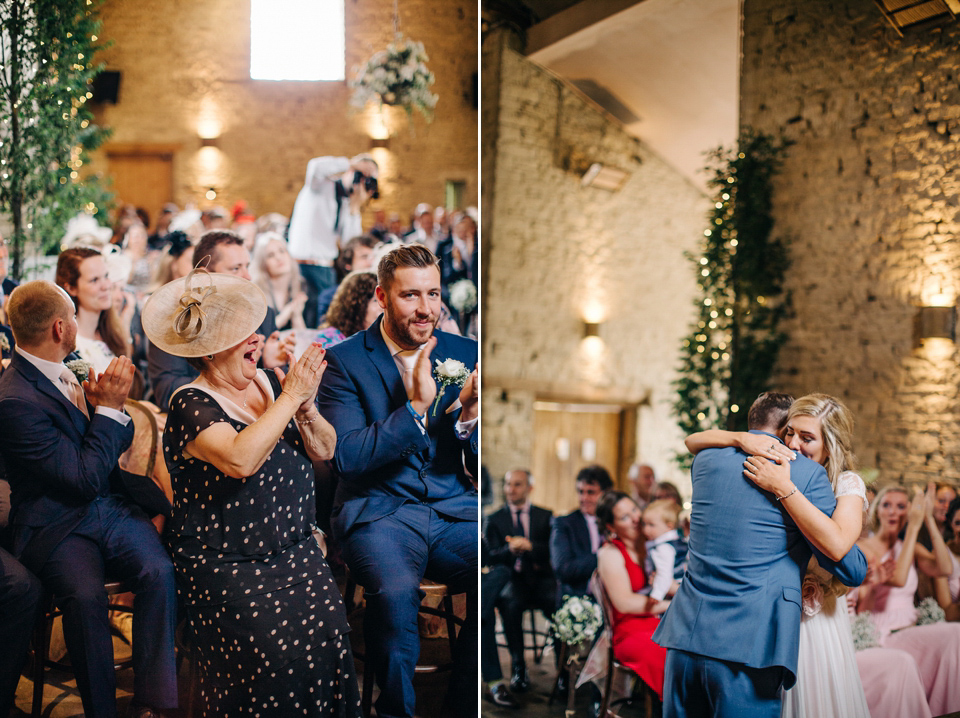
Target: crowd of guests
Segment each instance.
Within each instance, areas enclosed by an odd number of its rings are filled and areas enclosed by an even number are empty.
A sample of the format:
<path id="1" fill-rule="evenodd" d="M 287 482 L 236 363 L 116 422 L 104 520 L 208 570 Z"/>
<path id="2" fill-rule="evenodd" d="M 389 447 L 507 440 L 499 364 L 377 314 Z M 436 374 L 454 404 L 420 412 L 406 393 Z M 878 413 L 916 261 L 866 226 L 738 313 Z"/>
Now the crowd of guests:
<path id="1" fill-rule="evenodd" d="M 0 621 L 12 648 L 0 664 L 0 716 L 9 714 L 42 586 L 63 612 L 64 633 L 86 716 L 116 716 L 114 675 L 104 581 L 121 580 L 134 593 L 133 648 L 135 687 L 130 716 L 159 716 L 178 705 L 173 637 L 178 614 L 200 670 L 200 714 L 218 717 L 253 710 L 263 715 L 359 715 L 359 698 L 343 603 L 325 554 L 330 542 L 365 592 L 365 667 L 377 676 L 379 716 L 413 716 L 419 582 L 426 576 L 467 597 L 467 616 L 456 643 L 445 715 L 473 714 L 463 695 L 476 692 L 477 458 L 477 344 L 468 334 L 475 329 L 476 221 L 470 212 L 449 213 L 421 205 L 408 231 L 376 211 L 377 224 L 363 233 L 359 215 L 370 196 L 351 202 L 351 187 L 373 196 L 377 165 L 367 156 L 346 161 L 343 178 L 332 178 L 342 221 L 327 265 L 292 254 L 293 236 L 315 242 L 320 235 L 299 198 L 292 222 L 275 213 L 254 218 L 244 205 L 202 212 L 166 205 L 151 233 L 145 211 L 123 207 L 113 230 L 81 215 L 69 226 L 53 279 L 16 283 L 6 275 L 6 244 L 0 257 L 4 282 L 2 375 L 0 379 L 0 465 L 11 489 L 0 551 Z M 117 465 L 135 430 L 123 407 L 128 397 L 151 403 L 163 432 L 162 459 L 170 481 L 128 474 Z M 450 276 L 473 285 L 473 304 L 444 305 Z M 323 516 L 317 513 L 316 476 L 332 473 L 336 492 Z M 463 366 L 455 386 L 440 382 L 433 367 L 446 359 Z M 306 267 L 329 269 L 329 286 L 311 288 Z M 452 245 L 447 267 L 436 253 Z"/>
<path id="2" fill-rule="evenodd" d="M 550 617 L 568 597 L 594 596 L 591 579 L 598 576 L 611 603 L 615 619 L 612 636 L 616 658 L 633 669 L 662 696 L 664 651 L 650 641 L 659 614 L 666 610 L 683 574 L 687 547 L 681 533 L 682 508 L 678 488 L 669 482 L 657 483 L 651 465 L 636 463 L 630 468 L 631 494 L 614 490 L 609 471 L 597 464 L 582 468 L 576 478 L 578 510 L 554 518 L 551 512 L 530 502 L 535 478 L 525 469 L 514 469 L 506 473 L 503 484 L 504 505 L 486 518 L 482 534 L 481 617 L 481 672 L 487 698 L 499 706 L 523 708 L 518 695 L 529 690 L 530 684 L 524 653 L 523 612 L 534 609 Z M 495 629 L 498 612 L 511 662 L 509 680 L 505 680 L 497 652 Z M 564 695 L 569 689 L 566 673 L 560 672 L 559 692 Z M 593 702 L 599 703 L 599 692 L 594 688 Z"/>
<path id="3" fill-rule="evenodd" d="M 627 473 L 627 491 L 615 490 L 608 473 L 600 467 L 587 467 L 577 475 L 578 511 L 551 519 L 548 511 L 529 504 L 532 478 L 527 471 L 509 471 L 504 480 L 504 506 L 485 520 L 481 626 L 491 647 L 496 609 L 500 616 L 512 664 L 509 685 L 503 678 L 495 647 L 480 657 L 489 700 L 499 705 L 521 708 L 516 694 L 528 689 L 520 617 L 523 609 L 556 610 L 567 596 L 597 595 L 610 603 L 612 653 L 654 691 L 654 714 L 691 715 L 713 714 L 686 682 L 696 672 L 677 668 L 677 657 L 716 656 L 722 662 L 777 669 L 765 699 L 762 679 L 752 676 L 753 689 L 721 676 L 704 690 L 729 708 L 781 716 L 937 716 L 960 710 L 960 600 L 960 499 L 953 485 L 867 487 L 857 472 L 853 449 L 853 416 L 839 399 L 818 393 L 799 398 L 768 392 L 750 409 L 751 432 L 705 431 L 687 438 L 687 447 L 695 454 L 692 511 L 683 511 L 676 486 L 656 482 L 652 467 L 635 463 Z M 759 590 L 774 572 L 787 571 L 773 588 L 799 610 L 789 621 L 779 601 L 731 580 L 750 565 L 764 570 L 752 579 Z M 788 528 L 788 541 L 768 550 L 760 536 L 772 529 L 769 516 L 755 544 L 748 540 L 755 517 L 772 511 Z M 738 617 L 764 625 L 759 640 L 738 643 L 733 634 L 743 628 Z M 707 633 L 686 623 L 698 617 L 714 626 Z M 802 565 L 797 565 L 797 539 L 808 546 Z M 688 563 L 696 589 L 683 588 Z M 802 579 L 793 593 L 788 589 L 790 572 Z M 940 623 L 929 605 L 933 600 L 944 610 Z M 679 591 L 683 608 L 669 613 Z M 795 620 L 799 630 L 790 641 L 788 626 Z M 754 702 L 740 702 L 745 690 Z"/>

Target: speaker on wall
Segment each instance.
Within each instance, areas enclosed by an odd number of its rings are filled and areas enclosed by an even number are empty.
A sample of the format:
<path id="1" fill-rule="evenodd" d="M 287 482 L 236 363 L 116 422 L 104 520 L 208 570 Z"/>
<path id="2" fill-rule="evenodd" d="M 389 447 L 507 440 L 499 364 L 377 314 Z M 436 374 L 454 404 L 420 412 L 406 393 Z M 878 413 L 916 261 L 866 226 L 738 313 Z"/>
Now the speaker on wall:
<path id="1" fill-rule="evenodd" d="M 99 103 L 107 103 L 116 104 L 118 98 L 121 75 L 120 71 L 102 71 L 94 77 L 92 84 L 92 91 L 93 95 L 92 102 Z"/>

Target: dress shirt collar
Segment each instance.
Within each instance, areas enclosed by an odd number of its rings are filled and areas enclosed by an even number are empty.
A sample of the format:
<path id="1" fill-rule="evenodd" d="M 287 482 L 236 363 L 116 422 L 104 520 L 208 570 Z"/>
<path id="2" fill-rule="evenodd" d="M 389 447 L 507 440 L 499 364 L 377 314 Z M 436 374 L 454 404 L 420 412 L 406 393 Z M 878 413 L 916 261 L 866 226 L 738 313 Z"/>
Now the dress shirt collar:
<path id="1" fill-rule="evenodd" d="M 413 356 L 414 365 L 416 360 L 416 355 L 422 350 L 423 344 L 414 350 L 404 350 L 395 342 L 390 337 L 385 329 L 383 320 L 381 320 L 379 329 L 382 337 L 399 371 L 402 375 L 404 371 L 404 358 Z"/>
<path id="2" fill-rule="evenodd" d="M 52 362 L 38 357 L 26 352 L 20 345 L 16 345 L 15 351 L 36 368 L 60 390 L 60 378 L 65 365 L 61 362 Z"/>
<path id="3" fill-rule="evenodd" d="M 679 539 L 679 533 L 676 529 L 672 529 L 665 532 L 658 537 L 647 542 L 646 543 L 647 547 L 651 547 L 674 540 Z"/>

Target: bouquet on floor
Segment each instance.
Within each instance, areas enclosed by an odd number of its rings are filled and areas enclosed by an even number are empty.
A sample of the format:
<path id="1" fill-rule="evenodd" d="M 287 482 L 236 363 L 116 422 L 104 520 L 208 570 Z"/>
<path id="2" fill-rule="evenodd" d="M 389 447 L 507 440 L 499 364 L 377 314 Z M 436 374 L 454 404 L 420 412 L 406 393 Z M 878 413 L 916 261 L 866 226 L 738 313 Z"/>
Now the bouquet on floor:
<path id="1" fill-rule="evenodd" d="M 354 91 L 350 102 L 356 107 L 361 108 L 371 101 L 378 101 L 382 104 L 402 106 L 410 115 L 415 108 L 428 120 L 432 120 L 432 112 L 439 97 L 429 91 L 435 80 L 433 73 L 428 70 L 426 64 L 428 58 L 422 43 L 403 38 L 402 34 L 398 33 L 395 41 L 387 46 L 386 50 L 376 53 L 358 70 L 355 79 L 349 84 Z"/>
<path id="2" fill-rule="evenodd" d="M 561 641 L 570 645 L 575 645 L 591 642 L 603 624 L 603 616 L 600 606 L 587 596 L 565 596 L 562 606 L 551 617 L 550 622 L 554 632 Z"/>

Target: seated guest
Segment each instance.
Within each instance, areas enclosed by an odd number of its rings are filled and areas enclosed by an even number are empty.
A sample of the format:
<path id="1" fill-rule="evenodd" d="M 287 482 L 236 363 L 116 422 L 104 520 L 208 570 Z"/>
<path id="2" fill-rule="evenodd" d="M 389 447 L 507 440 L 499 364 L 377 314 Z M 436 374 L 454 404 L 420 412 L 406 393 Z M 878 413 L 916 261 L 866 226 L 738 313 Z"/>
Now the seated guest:
<path id="1" fill-rule="evenodd" d="M 9 249 L 6 239 L 0 234 L 0 288 L 4 297 L 8 297 L 13 290 L 19 283 L 10 277 L 8 273 Z M 6 301 L 4 298 L 0 303 L 1 310 Z"/>
<path id="2" fill-rule="evenodd" d="M 433 207 L 426 203 L 419 203 L 415 210 L 413 228 L 401 238 L 404 243 L 416 242 L 428 248 L 432 253 L 436 253 L 440 241 L 444 239 L 434 221 Z"/>
<path id="3" fill-rule="evenodd" d="M 597 505 L 596 517 L 610 539 L 598 552 L 598 574 L 613 610 L 612 643 L 615 658 L 635 672 L 657 695 L 662 703 L 666 649 L 651 641 L 659 620 L 656 615 L 666 610 L 667 603 L 639 593 L 648 582 L 643 567 L 646 552 L 640 509 L 630 496 L 620 491 L 607 491 Z"/>
<path id="4" fill-rule="evenodd" d="M 55 282 L 71 296 L 76 308 L 78 331 L 76 339 L 76 350 L 81 358 L 91 363 L 95 372 L 102 373 L 114 358 L 120 356 L 131 356 L 130 328 L 124 326 L 114 306 L 112 293 L 113 285 L 107 274 L 107 263 L 99 250 L 82 246 L 63 250 L 58 257 Z"/>
<path id="5" fill-rule="evenodd" d="M 875 533 L 862 541 L 865 550 L 880 556 L 880 561 L 892 560 L 895 565 L 890 578 L 883 583 L 865 584 L 859 588 L 857 611 L 870 611 L 871 617 L 879 632 L 881 646 L 900 649 L 914 656 L 923 679 L 931 712 L 935 716 L 960 711 L 960 685 L 955 679 L 960 673 L 960 624 L 950 623 L 916 626 L 917 614 L 915 602 L 919 570 L 934 578 L 949 576 L 953 567 L 950 552 L 937 529 L 933 514 L 935 488 L 932 484 L 925 497 L 918 489 L 912 501 L 904 486 L 886 486 L 879 492 L 870 509 L 869 521 Z M 934 549 L 930 552 L 916 541 L 920 528 L 924 524 L 928 526 Z M 905 538 L 898 538 L 902 530 Z"/>
<path id="6" fill-rule="evenodd" d="M 656 481 L 654 469 L 651 465 L 644 463 L 634 463 L 630 467 L 627 473 L 627 478 L 631 486 L 631 496 L 641 509 L 645 508 L 647 504 L 655 500 L 653 495 L 656 485 Z"/>
<path id="7" fill-rule="evenodd" d="M 601 543 L 602 528 L 597 525 L 596 511 L 597 503 L 604 491 L 612 488 L 613 483 L 606 469 L 598 465 L 582 468 L 575 479 L 580 509 L 555 519 L 550 538 L 550 561 L 557 580 L 557 607 L 561 606 L 564 595 L 583 596 L 588 595 L 588 582 L 597 566 L 597 551 Z"/>
<path id="8" fill-rule="evenodd" d="M 134 592 L 133 659 L 135 716 L 151 716 L 177 705 L 174 641 L 176 606 L 173 567 L 148 516 L 131 498 L 134 494 L 154 514 L 169 511 L 169 504 L 153 481 L 121 472 L 117 459 L 133 439 L 133 424 L 123 409 L 135 372 L 128 357 L 115 357 L 102 374 L 90 373 L 83 389 L 62 362 L 73 351 L 78 330 L 74 303 L 66 292 L 48 281 L 31 281 L 14 290 L 7 308 L 18 348 L 10 367 L 0 378 L 0 444 L 12 489 L 13 554 L 49 589 L 63 614 L 64 638 L 75 672 L 85 716 L 116 716 L 115 672 L 104 582 L 108 579 L 125 581 Z"/>
<path id="9" fill-rule="evenodd" d="M 350 272 L 375 269 L 375 256 L 374 249 L 380 241 L 370 235 L 360 235 L 351 239 L 341 250 L 334 263 L 334 267 L 337 274 L 337 284 L 323 290 L 318 297 L 318 316 L 322 322 L 328 310 L 338 286 Z"/>
<path id="10" fill-rule="evenodd" d="M 250 257 L 239 236 L 228 230 L 213 230 L 203 234 L 194 251 L 194 266 L 205 266 L 209 272 L 231 274 L 249 280 Z M 174 356 L 151 344 L 147 344 L 148 372 L 154 402 L 161 410 L 167 411 L 172 394 L 180 387 L 196 378 L 198 372 L 183 358 Z M 269 369 L 280 366 L 286 361 L 276 334 L 275 311 L 269 307 L 257 332 L 265 338 L 261 360 L 263 368 Z"/>
<path id="11" fill-rule="evenodd" d="M 682 579 L 686 566 L 687 544 L 678 531 L 680 508 L 673 500 L 656 500 L 642 511 L 643 533 L 645 538 L 648 561 L 645 566 L 648 576 L 654 574 L 649 594 L 654 600 L 661 601 L 675 593 L 677 583 Z"/>
<path id="12" fill-rule="evenodd" d="M 549 546 L 552 511 L 531 504 L 529 495 L 533 487 L 533 478 L 526 469 L 508 471 L 504 478 L 505 505 L 487 518 L 484 533 L 490 553 L 491 563 L 506 565 L 511 571 L 510 579 L 501 591 L 496 601 L 501 617 L 512 664 L 511 689 L 521 692 L 526 691 L 529 685 L 524 656 L 524 641 L 522 625 L 523 612 L 530 608 L 538 608 L 548 617 L 555 609 L 556 582 L 550 565 Z"/>
<path id="13" fill-rule="evenodd" d="M 177 230 L 165 234 L 165 245 L 160 257 L 155 266 L 154 273 L 148 292 L 151 293 L 169 282 L 186 276 L 193 267 L 194 246 L 187 235 L 183 231 Z"/>
<path id="14" fill-rule="evenodd" d="M 269 233 L 258 236 L 253 253 L 251 278 L 264 293 L 267 298 L 268 304 L 276 313 L 275 322 L 278 330 L 306 328 L 302 314 L 307 294 L 301 290 L 301 276 L 296 264 L 290 255 L 286 242 L 280 234 Z"/>
<path id="15" fill-rule="evenodd" d="M 477 688 L 477 620 L 478 496 L 469 477 L 479 475 L 476 426 L 478 415 L 477 342 L 434 330 L 440 309 L 440 279 L 436 257 L 421 245 L 404 245 L 388 253 L 379 263 L 377 297 L 385 314 L 370 327 L 328 350 L 329 365 L 319 392 L 318 407 L 336 430 L 337 446 L 332 464 L 339 480 L 331 525 L 347 566 L 365 590 L 364 636 L 367 662 L 363 670 L 374 669 L 381 691 L 377 703 L 378 716 L 414 716 L 415 702 L 412 681 L 419 651 L 417 623 L 421 580 L 426 577 L 446 584 L 450 593 L 467 593 L 466 622 L 457 636 L 443 716 L 475 716 Z M 434 370 L 438 361 L 448 366 L 450 359 L 461 363 L 469 374 L 458 392 L 457 384 L 439 389 Z"/>
<path id="16" fill-rule="evenodd" d="M 359 716 L 359 699 L 341 596 L 314 536 L 315 518 L 312 463 L 332 457 L 336 436 L 331 426 L 318 412 L 313 400 L 326 365 L 323 349 L 314 344 L 307 349 L 286 376 L 257 370 L 255 359 L 263 339 L 255 333 L 268 309 L 262 292 L 246 279 L 197 271 L 156 291 L 143 308 L 144 329 L 153 344 L 172 355 L 186 357 L 200 376 L 174 394 L 164 436 L 164 454 L 174 488 L 174 508 L 166 532 L 200 668 L 202 715 L 212 717 L 259 711 L 264 715 Z"/>
<path id="17" fill-rule="evenodd" d="M 367 328 L 383 313 L 376 295 L 377 277 L 372 271 L 358 271 L 351 274 L 339 285 L 324 322 L 322 323 L 316 339 L 323 347 L 330 347 Z"/>
<path id="18" fill-rule="evenodd" d="M 960 497 L 953 499 L 950 503 L 944 519 L 944 537 L 947 546 L 950 550 L 953 567 L 950 575 L 946 577 L 939 577 L 935 579 L 935 594 L 938 602 L 945 612 L 946 620 L 951 621 L 960 621 Z"/>
<path id="19" fill-rule="evenodd" d="M 481 535 L 480 616 L 480 667 L 482 680 L 489 690 L 485 697 L 498 706 L 518 709 L 522 707 L 520 703 L 505 684 L 499 658 L 496 637 L 496 608 L 495 603 L 502 590 L 511 579 L 512 569 L 508 565 L 492 563 L 485 535 Z"/>
<path id="20" fill-rule="evenodd" d="M 683 503 L 681 495 L 677 486 L 671 482 L 667 481 L 662 481 L 657 483 L 654 492 L 655 500 L 668 500 L 672 501 L 681 507 Z"/>

